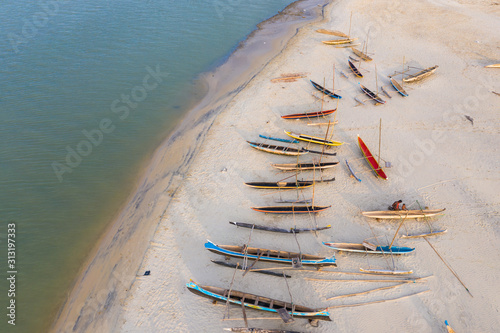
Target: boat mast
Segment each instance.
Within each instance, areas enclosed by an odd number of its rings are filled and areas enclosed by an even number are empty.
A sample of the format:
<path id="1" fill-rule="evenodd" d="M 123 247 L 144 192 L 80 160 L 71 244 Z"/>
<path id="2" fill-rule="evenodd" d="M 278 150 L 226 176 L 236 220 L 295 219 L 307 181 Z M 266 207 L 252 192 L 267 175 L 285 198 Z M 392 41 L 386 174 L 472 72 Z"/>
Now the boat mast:
<path id="1" fill-rule="evenodd" d="M 380 158 L 381 142 L 381 130 L 382 120 L 380 117 L 379 132 L 379 146 L 378 159 L 378 163 L 379 169 L 381 169 L 380 162 Z"/>

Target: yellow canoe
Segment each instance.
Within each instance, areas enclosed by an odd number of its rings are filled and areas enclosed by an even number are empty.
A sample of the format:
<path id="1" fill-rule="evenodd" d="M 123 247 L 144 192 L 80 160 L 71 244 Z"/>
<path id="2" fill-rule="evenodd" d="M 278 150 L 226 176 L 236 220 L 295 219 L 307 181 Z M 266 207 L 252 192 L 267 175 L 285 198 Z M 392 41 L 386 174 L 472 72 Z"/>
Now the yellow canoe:
<path id="1" fill-rule="evenodd" d="M 330 45 L 334 45 L 345 44 L 350 43 L 358 39 L 359 38 L 347 38 L 345 39 L 341 39 L 325 41 L 321 41 L 325 44 Z"/>
<path id="2" fill-rule="evenodd" d="M 336 141 L 330 140 L 326 140 L 323 138 L 302 134 L 296 134 L 285 130 L 284 132 L 289 136 L 295 139 L 308 142 L 325 145 L 330 146 L 339 146 L 345 143 L 343 142 Z"/>
<path id="3" fill-rule="evenodd" d="M 500 68 L 500 63 L 499 64 L 495 64 L 484 66 L 487 68 Z"/>

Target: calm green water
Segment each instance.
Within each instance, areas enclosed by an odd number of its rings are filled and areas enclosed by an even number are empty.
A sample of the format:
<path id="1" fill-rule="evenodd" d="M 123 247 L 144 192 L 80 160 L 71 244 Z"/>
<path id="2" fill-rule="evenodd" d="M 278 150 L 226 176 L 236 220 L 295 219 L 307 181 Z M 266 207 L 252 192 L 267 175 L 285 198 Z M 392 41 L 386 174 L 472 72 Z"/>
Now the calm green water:
<path id="1" fill-rule="evenodd" d="M 259 22 L 273 15 L 293 1 L 288 0 L 214 1 L 123 0 L 27 1 L 4 0 L 0 8 L 0 276 L 0 331 L 45 332 L 65 296 L 76 273 L 103 230 L 130 193 L 141 167 L 183 114 L 188 103 L 203 94 L 192 84 L 196 75 L 220 62 Z M 15 223 L 15 297 L 8 297 L 7 223 Z M 15 327 L 7 323 L 10 299 L 15 299 L 16 308 Z"/>

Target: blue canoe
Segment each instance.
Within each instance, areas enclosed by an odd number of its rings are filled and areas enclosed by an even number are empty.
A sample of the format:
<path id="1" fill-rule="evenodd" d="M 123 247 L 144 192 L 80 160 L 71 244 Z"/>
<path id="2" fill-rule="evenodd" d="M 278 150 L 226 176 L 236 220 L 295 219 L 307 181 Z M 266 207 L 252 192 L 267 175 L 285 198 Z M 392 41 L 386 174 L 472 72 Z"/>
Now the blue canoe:
<path id="1" fill-rule="evenodd" d="M 331 321 L 329 314 L 328 309 L 314 309 L 303 306 L 256 295 L 233 290 L 229 290 L 221 288 L 209 286 L 200 286 L 192 281 L 186 284 L 187 288 L 192 292 L 198 295 L 212 299 L 216 301 L 227 302 L 241 306 L 242 302 L 245 307 L 268 312 L 277 313 L 279 309 L 285 308 L 294 317 L 300 317 L 315 320 L 322 320 Z"/>
<path id="2" fill-rule="evenodd" d="M 315 82 L 311 80 L 310 81 L 315 88 L 326 95 L 332 98 L 340 99 L 342 98 L 341 96 L 334 93 L 326 89 L 320 85 Z"/>
<path id="3" fill-rule="evenodd" d="M 210 251 L 222 255 L 240 258 L 257 259 L 258 257 L 260 261 L 268 261 L 292 265 L 292 259 L 301 258 L 302 265 L 314 265 L 319 267 L 324 266 L 337 266 L 335 257 L 327 258 L 319 256 L 298 253 L 283 251 L 263 249 L 261 248 L 248 247 L 228 245 L 218 245 L 208 240 L 205 244 L 205 248 Z"/>
<path id="4" fill-rule="evenodd" d="M 414 251 L 414 248 L 407 247 L 403 247 L 391 246 L 393 247 L 385 246 L 377 246 L 373 249 L 367 247 L 363 244 L 351 243 L 335 243 L 323 242 L 324 245 L 332 249 L 339 251 L 354 252 L 358 253 L 375 254 L 407 254 Z"/>

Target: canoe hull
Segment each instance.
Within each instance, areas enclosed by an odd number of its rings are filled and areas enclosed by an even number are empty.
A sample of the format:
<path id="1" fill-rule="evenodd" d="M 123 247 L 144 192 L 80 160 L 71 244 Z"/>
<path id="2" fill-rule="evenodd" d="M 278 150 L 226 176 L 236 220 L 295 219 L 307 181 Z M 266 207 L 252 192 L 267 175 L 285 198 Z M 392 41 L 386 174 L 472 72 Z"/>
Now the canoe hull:
<path id="1" fill-rule="evenodd" d="M 244 258 L 262 261 L 273 262 L 290 265 L 292 264 L 292 259 L 302 256 L 302 260 L 301 261 L 303 265 L 324 266 L 337 266 L 336 261 L 334 256 L 330 258 L 296 253 L 256 248 L 250 248 L 245 255 L 245 253 L 241 247 L 234 246 L 218 245 L 208 240 L 205 244 L 205 248 L 210 251 L 217 254 L 239 258 Z M 256 253 L 270 253 L 273 255 L 264 255 L 260 256 Z M 279 252 L 280 256 L 275 254 Z"/>
<path id="2" fill-rule="evenodd" d="M 365 157 L 365 158 L 377 176 L 380 178 L 387 180 L 388 178 L 384 171 L 380 167 L 378 163 L 373 156 L 368 148 L 360 137 L 358 135 L 358 142 L 360 149 Z"/>
<path id="3" fill-rule="evenodd" d="M 328 96 L 332 98 L 334 98 L 338 99 L 342 98 L 341 96 L 334 93 L 326 89 L 315 82 L 311 80 L 310 81 L 315 88 L 323 93 Z"/>
<path id="4" fill-rule="evenodd" d="M 254 210 L 259 212 L 275 214 L 302 214 L 317 213 L 326 210 L 332 206 L 264 206 L 262 207 L 250 207 Z"/>
<path id="5" fill-rule="evenodd" d="M 211 287 L 199 286 L 193 282 L 186 283 L 187 289 L 196 294 L 216 301 L 227 302 L 232 304 L 241 306 L 242 302 L 237 298 L 227 297 L 223 295 L 226 290 L 219 288 L 215 288 Z M 231 295 L 245 295 L 245 299 L 249 299 L 253 303 L 243 301 L 243 306 L 254 309 L 273 313 L 277 313 L 277 309 L 267 306 L 260 305 L 259 299 L 268 302 L 272 300 L 269 298 L 245 293 L 237 291 L 231 291 Z M 294 311 L 289 313 L 295 317 L 300 317 L 304 318 L 331 321 L 327 309 L 322 310 L 306 309 L 311 311 L 304 312 Z M 277 305 L 286 302 L 276 301 Z M 301 306 L 295 306 L 301 308 L 306 308 Z M 209 288 L 214 290 L 212 291 L 207 289 Z"/>
<path id="6" fill-rule="evenodd" d="M 324 163 L 312 163 L 290 164 L 272 164 L 272 166 L 278 169 L 285 171 L 311 170 L 316 169 L 324 169 L 331 168 L 338 164 L 338 162 L 326 162 Z"/>
<path id="7" fill-rule="evenodd" d="M 323 138 L 316 137 L 302 134 L 296 134 L 285 130 L 284 132 L 289 136 L 297 140 L 318 144 L 329 146 L 339 146 L 343 144 L 343 142 L 336 141 L 330 140 L 326 140 Z"/>
<path id="8" fill-rule="evenodd" d="M 378 211 L 362 212 L 362 215 L 366 217 L 380 219 L 397 219 L 399 220 L 404 218 L 411 219 L 429 217 L 435 216 L 444 212 L 446 209 L 439 209 L 435 210 L 422 210 L 388 211 Z"/>
<path id="9" fill-rule="evenodd" d="M 314 112 L 297 114 L 293 114 L 285 115 L 281 116 L 281 118 L 286 119 L 297 119 L 310 118 L 314 118 L 326 116 L 332 114 L 336 111 L 336 109 L 333 109 L 329 110 Z"/>
<path id="10" fill-rule="evenodd" d="M 407 254 L 412 252 L 416 249 L 408 247 L 400 247 L 392 246 L 394 247 L 382 246 L 377 246 L 375 250 L 370 250 L 372 249 L 366 248 L 363 244 L 351 243 L 333 243 L 323 242 L 323 246 L 324 245 L 328 247 L 337 251 L 341 251 L 358 253 L 369 254 L 396 254 L 394 255 L 403 254 Z"/>

